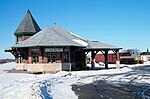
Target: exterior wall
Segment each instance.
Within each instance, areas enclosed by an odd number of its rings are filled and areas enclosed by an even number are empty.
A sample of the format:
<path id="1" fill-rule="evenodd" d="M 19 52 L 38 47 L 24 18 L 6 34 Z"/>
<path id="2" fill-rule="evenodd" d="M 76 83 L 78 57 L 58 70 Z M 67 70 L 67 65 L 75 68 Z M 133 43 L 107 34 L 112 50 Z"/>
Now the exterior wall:
<path id="1" fill-rule="evenodd" d="M 16 70 L 26 70 L 30 72 L 31 73 L 43 72 L 42 73 L 50 72 L 54 73 L 62 70 L 62 64 L 60 63 L 56 63 L 48 64 L 50 63 L 46 64 L 42 63 L 44 64 L 18 64 L 20 63 L 16 64 Z"/>
<path id="2" fill-rule="evenodd" d="M 44 53 L 44 61 L 43 59 L 44 63 L 48 63 L 48 58 L 46 57 L 46 53 L 44 51 L 43 55 Z"/>
<path id="3" fill-rule="evenodd" d="M 50 63 L 44 64 L 46 63 L 38 64 L 28 64 L 20 63 L 16 63 L 16 70 L 25 70 L 30 72 L 31 73 L 43 72 L 42 73 L 50 72 L 54 73 L 62 70 L 63 71 L 69 71 L 71 69 L 76 67 L 76 63 L 74 62 L 70 63 Z"/>
<path id="4" fill-rule="evenodd" d="M 31 37 L 32 36 L 22 36 L 22 39 L 23 41 Z"/>
<path id="5" fill-rule="evenodd" d="M 28 66 L 27 68 L 27 64 L 21 63 L 16 63 L 16 70 L 27 70 Z"/>
<path id="6" fill-rule="evenodd" d="M 39 61 L 39 63 L 42 63 L 43 61 L 41 51 L 39 51 L 39 57 L 38 55 Z"/>
<path id="7" fill-rule="evenodd" d="M 27 70 L 28 71 L 31 73 L 44 72 L 43 68 L 43 64 L 27 64 L 28 67 Z"/>
<path id="8" fill-rule="evenodd" d="M 43 71 L 46 72 L 52 72 L 53 73 L 58 72 L 62 70 L 62 64 L 60 63 L 54 63 L 50 64 L 43 64 Z"/>
<path id="9" fill-rule="evenodd" d="M 29 53 L 28 58 L 28 63 L 31 64 L 32 62 L 31 50 L 32 49 L 28 48 L 28 55 Z"/>
<path id="10" fill-rule="evenodd" d="M 141 55 L 141 60 L 146 61 L 144 62 L 149 61 L 150 61 L 150 55 Z"/>
<path id="11" fill-rule="evenodd" d="M 23 41 L 31 37 L 32 36 L 21 36 L 22 40 Z M 18 43 L 18 36 L 16 36 L 16 43 Z"/>
<path id="12" fill-rule="evenodd" d="M 76 63 L 74 62 L 70 63 L 62 63 L 62 70 L 64 71 L 68 71 L 73 69 L 74 67 L 75 69 Z"/>
<path id="13" fill-rule="evenodd" d="M 63 51 L 58 52 L 56 51 L 52 52 L 54 51 L 50 52 L 52 51 L 50 50 L 54 48 L 50 48 L 49 52 L 45 51 L 46 48 L 42 47 L 36 48 L 38 47 L 26 48 L 18 50 L 23 56 L 25 51 L 27 53 L 27 57 L 25 60 L 24 57 L 22 63 L 16 63 L 16 70 L 26 70 L 32 73 L 37 72 L 57 72 L 62 70 L 67 71 L 71 69 L 72 70 L 78 70 L 82 69 L 85 64 L 85 52 L 83 51 L 81 51 L 77 48 L 63 47 L 59 47 L 63 49 Z M 49 55 L 53 54 L 54 52 L 55 54 L 56 59 L 54 62 L 48 61 L 50 60 L 48 56 Z M 37 55 L 36 59 L 34 55 Z M 36 54 L 32 54 L 35 53 L 36 51 Z M 36 60 L 36 62 L 34 61 Z"/>
<path id="14" fill-rule="evenodd" d="M 18 37 L 16 37 L 16 45 L 18 42 Z"/>
<path id="15" fill-rule="evenodd" d="M 69 72 L 71 64 L 69 63 L 62 63 L 62 70 L 66 71 L 65 70 L 67 71 L 68 70 Z"/>

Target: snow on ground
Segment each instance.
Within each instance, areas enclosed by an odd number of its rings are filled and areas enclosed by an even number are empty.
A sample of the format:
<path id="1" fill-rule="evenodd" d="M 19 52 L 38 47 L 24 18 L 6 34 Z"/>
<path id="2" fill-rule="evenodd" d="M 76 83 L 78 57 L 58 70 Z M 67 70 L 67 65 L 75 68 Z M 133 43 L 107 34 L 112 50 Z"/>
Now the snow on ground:
<path id="1" fill-rule="evenodd" d="M 49 75 L 45 74 L 46 75 L 38 75 L 18 73 L 5 73 L 7 72 L 3 70 L 7 70 L 10 69 L 15 68 L 15 63 L 5 63 L 7 64 L 0 65 L 0 72 L 1 70 L 0 77 L 0 99 L 29 99 L 30 97 L 34 99 L 35 98 L 37 99 L 41 97 L 35 92 L 34 87 L 38 87 L 37 83 L 40 83 L 43 79 L 48 78 L 49 78 Z"/>
<path id="2" fill-rule="evenodd" d="M 125 76 L 125 75 L 132 71 L 131 67 L 139 66 L 143 66 L 143 64 L 142 65 L 136 64 L 138 65 L 121 65 L 121 69 L 115 69 L 116 66 L 113 64 L 109 64 L 109 66 L 111 69 L 106 70 L 104 69 L 100 70 L 80 71 L 76 71 L 68 72 L 62 71 L 55 74 L 42 74 L 38 75 L 22 73 L 8 73 L 4 70 L 8 70 L 14 68 L 15 68 L 15 63 L 8 63 L 0 65 L 0 99 L 78 99 L 78 97 L 71 89 L 73 84 L 78 84 L 82 85 L 95 82 L 97 80 L 106 80 L 112 82 L 116 82 L 122 80 L 120 81 L 128 82 L 128 80 L 134 75 L 126 77 Z M 144 81 L 139 79 L 139 81 L 137 78 L 137 82 L 145 82 L 150 84 L 150 79 L 144 80 Z M 96 66 L 98 68 L 102 68 L 105 66 L 99 66 L 97 63 Z M 145 63 L 144 65 L 150 65 L 150 63 Z"/>

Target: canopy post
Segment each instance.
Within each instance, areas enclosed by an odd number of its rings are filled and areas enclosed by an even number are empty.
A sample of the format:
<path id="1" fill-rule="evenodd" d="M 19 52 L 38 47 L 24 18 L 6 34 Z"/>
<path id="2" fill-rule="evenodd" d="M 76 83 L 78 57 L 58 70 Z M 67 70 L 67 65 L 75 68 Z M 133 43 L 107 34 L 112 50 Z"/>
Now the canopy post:
<path id="1" fill-rule="evenodd" d="M 108 69 L 108 50 L 105 50 L 104 57 L 105 55 L 105 69 Z"/>
<path id="2" fill-rule="evenodd" d="M 119 69 L 120 69 L 120 59 L 119 50 L 116 50 L 116 68 Z"/>
<path id="3" fill-rule="evenodd" d="M 91 53 L 91 68 L 94 68 L 95 66 L 95 61 L 94 63 L 95 59 L 95 55 L 100 51 L 96 51 L 92 50 Z"/>

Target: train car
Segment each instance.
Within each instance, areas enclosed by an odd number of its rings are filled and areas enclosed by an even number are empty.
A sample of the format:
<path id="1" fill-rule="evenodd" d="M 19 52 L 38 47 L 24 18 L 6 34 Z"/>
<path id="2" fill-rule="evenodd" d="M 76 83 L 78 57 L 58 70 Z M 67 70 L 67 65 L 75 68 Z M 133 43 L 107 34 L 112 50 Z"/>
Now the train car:
<path id="1" fill-rule="evenodd" d="M 141 52 L 137 49 L 129 49 L 122 51 L 120 54 L 120 63 L 125 64 L 135 64 L 142 63 L 142 60 L 140 58 L 140 54 Z"/>
<path id="2" fill-rule="evenodd" d="M 95 61 L 96 63 L 105 62 L 105 59 L 103 54 L 96 54 L 95 59 Z M 108 63 L 111 63 L 109 64 L 114 63 L 116 62 L 116 55 L 112 53 L 110 54 L 108 54 Z"/>

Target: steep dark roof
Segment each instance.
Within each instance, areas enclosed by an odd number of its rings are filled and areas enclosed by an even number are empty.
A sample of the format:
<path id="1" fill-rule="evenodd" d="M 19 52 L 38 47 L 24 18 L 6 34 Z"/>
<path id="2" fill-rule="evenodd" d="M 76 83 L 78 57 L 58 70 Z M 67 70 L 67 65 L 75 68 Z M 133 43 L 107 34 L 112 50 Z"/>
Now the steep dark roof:
<path id="1" fill-rule="evenodd" d="M 33 17 L 29 10 L 28 10 L 25 16 L 20 24 L 14 34 L 17 35 L 20 33 L 31 33 L 31 34 L 39 32 L 41 29 L 40 28 Z"/>

